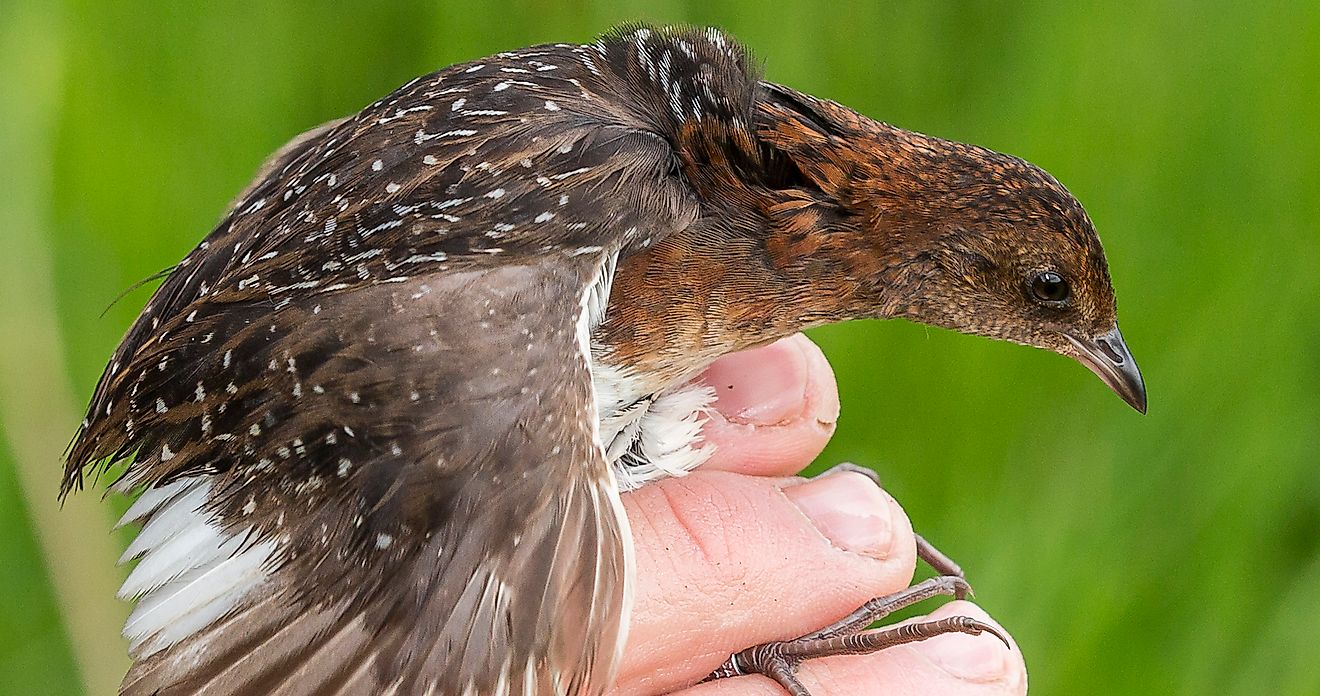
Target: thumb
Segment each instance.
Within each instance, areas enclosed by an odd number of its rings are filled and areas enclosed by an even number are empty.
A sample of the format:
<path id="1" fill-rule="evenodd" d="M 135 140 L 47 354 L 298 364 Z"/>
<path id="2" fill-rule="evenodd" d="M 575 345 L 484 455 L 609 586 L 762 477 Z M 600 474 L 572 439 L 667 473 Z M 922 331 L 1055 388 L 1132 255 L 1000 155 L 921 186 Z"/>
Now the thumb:
<path id="1" fill-rule="evenodd" d="M 683 478 L 661 481 L 624 496 L 635 543 L 638 575 L 629 641 L 618 683 L 618 694 L 659 693 L 693 683 L 722 663 L 730 654 L 759 643 L 799 636 L 841 618 L 869 599 L 907 587 L 915 566 L 915 545 L 910 523 L 897 503 L 865 476 L 844 472 L 816 479 L 771 479 L 718 471 L 699 471 Z"/>

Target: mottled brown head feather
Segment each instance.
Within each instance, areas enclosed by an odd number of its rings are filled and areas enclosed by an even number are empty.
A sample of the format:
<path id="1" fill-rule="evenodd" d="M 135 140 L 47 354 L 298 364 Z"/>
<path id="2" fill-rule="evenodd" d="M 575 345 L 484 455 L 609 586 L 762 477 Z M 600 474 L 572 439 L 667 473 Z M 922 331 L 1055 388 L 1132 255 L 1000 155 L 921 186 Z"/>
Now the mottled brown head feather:
<path id="1" fill-rule="evenodd" d="M 1078 201 L 1048 173 L 1024 160 L 980 147 L 929 137 L 870 120 L 843 106 L 770 84 L 759 107 L 758 136 L 789 157 L 844 219 L 844 232 L 864 237 L 851 247 L 851 254 L 865 258 L 843 264 L 877 269 L 872 294 L 873 316 L 901 316 L 962 331 L 1066 352 L 1067 345 L 1058 334 L 1068 331 L 1091 337 L 1112 329 L 1116 323 L 1113 292 L 1104 255 L 1093 225 Z M 1058 272 L 1072 291 L 1066 304 L 1044 304 L 1031 297 L 1031 278 L 1043 271 Z"/>

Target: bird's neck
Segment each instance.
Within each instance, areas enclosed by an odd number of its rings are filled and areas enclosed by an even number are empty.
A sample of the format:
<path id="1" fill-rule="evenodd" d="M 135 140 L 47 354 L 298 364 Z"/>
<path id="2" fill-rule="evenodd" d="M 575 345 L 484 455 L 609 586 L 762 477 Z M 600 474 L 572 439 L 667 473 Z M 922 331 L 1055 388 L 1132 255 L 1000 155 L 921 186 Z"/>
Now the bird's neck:
<path id="1" fill-rule="evenodd" d="M 858 249 L 874 249 L 875 240 L 862 239 L 862 232 L 846 221 L 826 219 L 835 213 L 802 200 L 785 199 L 771 208 L 769 226 L 698 225 L 670 237 L 621 264 L 615 276 L 608 312 L 593 338 L 612 364 L 639 371 L 662 388 L 703 368 L 724 353 L 761 345 L 808 328 L 859 318 L 882 318 L 899 314 L 907 301 L 903 289 L 917 269 L 901 254 L 858 253 Z"/>
<path id="2" fill-rule="evenodd" d="M 593 337 L 600 353 L 613 364 L 655 379 L 660 388 L 698 371 L 723 354 L 763 344 L 811 327 L 860 318 L 921 317 L 922 291 L 937 269 L 936 252 L 943 247 L 944 214 L 955 206 L 949 186 L 954 177 L 943 154 L 956 144 L 886 126 L 837 106 L 856 138 L 827 137 L 797 119 L 781 118 L 754 135 L 743 129 L 690 126 L 680 133 L 684 176 L 706 204 L 707 214 L 695 224 L 626 259 L 617 269 L 606 318 Z M 858 159 L 857 142 L 876 143 L 871 152 Z"/>

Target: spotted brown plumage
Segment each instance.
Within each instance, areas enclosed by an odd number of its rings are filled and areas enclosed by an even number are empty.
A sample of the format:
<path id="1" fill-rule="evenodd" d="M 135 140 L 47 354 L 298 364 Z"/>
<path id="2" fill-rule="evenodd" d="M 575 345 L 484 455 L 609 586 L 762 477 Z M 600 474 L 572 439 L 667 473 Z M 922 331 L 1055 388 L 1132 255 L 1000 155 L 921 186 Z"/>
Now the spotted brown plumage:
<path id="1" fill-rule="evenodd" d="M 630 543 L 618 493 L 664 475 L 680 475 L 702 461 L 698 415 L 711 395 L 685 381 L 720 355 L 813 326 L 852 318 L 900 316 L 1078 356 L 1144 411 L 1144 390 L 1118 333 L 1108 272 L 1090 221 L 1072 196 L 1042 170 L 1004 154 L 909 133 L 756 77 L 742 48 L 718 31 L 630 27 L 587 46 L 556 44 L 503 53 L 418 78 L 357 114 L 307 133 L 276 154 L 217 227 L 162 284 L 111 359 L 68 457 L 66 493 L 106 462 L 132 460 L 118 488 L 146 491 L 125 517 L 144 526 L 125 558 L 141 557 L 122 594 L 140 600 L 126 628 L 135 662 L 122 688 L 124 694 L 600 694 L 616 668 L 629 609 Z M 1069 290 L 1062 299 L 1032 298 L 1045 273 L 1056 274 Z"/>

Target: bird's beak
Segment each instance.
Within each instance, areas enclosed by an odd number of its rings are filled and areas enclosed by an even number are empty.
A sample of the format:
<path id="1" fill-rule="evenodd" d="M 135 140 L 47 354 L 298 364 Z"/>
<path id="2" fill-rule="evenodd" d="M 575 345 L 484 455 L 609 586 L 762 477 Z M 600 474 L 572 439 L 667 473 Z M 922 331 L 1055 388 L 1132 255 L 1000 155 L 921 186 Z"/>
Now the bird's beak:
<path id="1" fill-rule="evenodd" d="M 1147 412 L 1147 396 L 1141 373 L 1116 325 L 1111 331 L 1093 338 L 1080 338 L 1065 334 L 1068 340 L 1076 350 L 1074 357 L 1093 372 L 1127 403 L 1142 414 Z"/>

